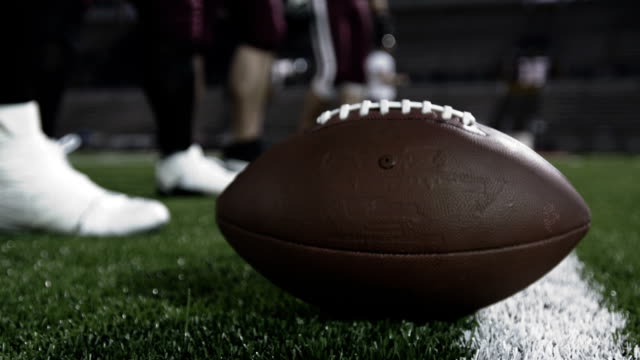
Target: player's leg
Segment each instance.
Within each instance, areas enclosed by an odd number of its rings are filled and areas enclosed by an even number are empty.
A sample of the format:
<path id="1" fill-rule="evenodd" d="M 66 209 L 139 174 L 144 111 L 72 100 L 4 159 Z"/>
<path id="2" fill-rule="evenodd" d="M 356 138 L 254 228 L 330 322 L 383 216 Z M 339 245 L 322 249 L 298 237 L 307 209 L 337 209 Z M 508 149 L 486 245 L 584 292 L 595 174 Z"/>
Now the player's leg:
<path id="1" fill-rule="evenodd" d="M 518 112 L 515 118 L 514 127 L 511 135 L 516 139 L 527 146 L 527 147 L 534 148 L 535 144 L 535 136 L 531 129 L 532 125 L 539 113 L 539 89 L 530 89 L 529 91 L 519 95 L 520 99 L 520 104 Z"/>
<path id="2" fill-rule="evenodd" d="M 233 107 L 232 142 L 223 150 L 226 158 L 237 163 L 242 161 L 250 162 L 259 156 L 262 151 L 262 136 L 265 113 L 271 82 L 271 71 L 275 53 L 280 44 L 285 32 L 284 10 L 280 0 L 253 0 L 246 2 L 227 2 L 227 6 L 231 11 L 238 25 L 234 28 L 239 34 L 241 43 L 237 48 L 232 60 L 228 85 L 232 99 Z"/>
<path id="3" fill-rule="evenodd" d="M 249 45 L 241 44 L 236 50 L 232 62 L 229 77 L 229 86 L 232 102 L 232 141 L 224 150 L 224 157 L 248 162 L 253 161 L 262 151 L 261 139 L 263 130 L 264 116 L 270 85 L 270 72 L 274 57 L 272 52 L 266 51 Z"/>
<path id="4" fill-rule="evenodd" d="M 315 16 L 311 31 L 316 67 L 316 74 L 312 82 L 310 91 L 305 100 L 301 125 L 301 130 L 313 126 L 318 115 L 325 110 L 333 96 L 337 96 L 339 103 L 356 103 L 362 101 L 365 96 L 365 72 L 364 68 L 366 57 L 371 50 L 372 34 L 371 16 L 367 0 L 312 0 L 313 8 Z"/>
<path id="5" fill-rule="evenodd" d="M 88 1 L 59 1 L 56 5 L 48 7 L 47 19 L 40 26 L 42 35 L 39 39 L 42 51 L 41 58 L 47 60 L 38 62 L 37 70 L 36 99 L 39 104 L 43 131 L 50 137 L 54 137 L 57 125 L 58 113 L 69 74 L 72 70 L 76 51 L 75 44 L 77 42 L 82 25 L 84 15 L 88 7 Z"/>
<path id="6" fill-rule="evenodd" d="M 329 109 L 331 102 L 330 97 L 320 95 L 320 92 L 311 87 L 305 95 L 302 112 L 301 119 L 299 126 L 299 131 L 303 131 L 315 126 L 317 117 L 325 110 Z"/>
<path id="7" fill-rule="evenodd" d="M 31 2 L 8 2 L 0 4 L 0 43 L 3 47 L 3 55 L 0 59 L 0 78 L 4 80 L 0 86 L 0 230 L 40 230 L 83 235 L 123 235 L 156 228 L 169 221 L 169 214 L 165 206 L 156 201 L 129 197 L 102 189 L 70 166 L 61 147 L 47 138 L 41 129 L 39 110 L 35 98 L 38 79 L 36 74 L 43 51 L 40 32 L 42 23 L 50 13 L 47 9 L 52 3 L 35 1 Z"/>
<path id="8" fill-rule="evenodd" d="M 366 85 L 365 65 L 366 59 L 372 49 L 373 33 L 372 18 L 368 0 L 351 0 L 334 4 L 330 8 L 332 18 L 335 18 L 338 26 L 333 27 L 338 66 L 335 82 L 338 89 L 338 101 L 343 104 L 349 104 L 361 102 L 366 96 Z"/>
<path id="9" fill-rule="evenodd" d="M 158 149 L 163 157 L 177 152 L 187 150 L 192 143 L 195 83 L 193 59 L 197 46 L 204 40 L 203 26 L 192 29 L 194 23 L 203 21 L 203 1 L 194 1 L 202 6 L 192 6 L 188 1 L 136 0 L 144 46 L 143 65 L 143 88 L 151 107 L 156 123 L 157 130 L 156 137 Z"/>
<path id="10" fill-rule="evenodd" d="M 143 86 L 155 117 L 157 128 L 157 143 L 161 158 L 156 165 L 156 184 L 161 194 L 219 194 L 234 180 L 235 173 L 228 171 L 213 159 L 207 158 L 199 145 L 193 144 L 193 122 L 195 102 L 195 84 L 194 55 L 207 44 L 209 35 L 207 26 L 209 6 L 216 6 L 215 2 L 205 2 L 201 0 L 189 1 L 139 0 L 135 2 L 138 7 L 145 44 L 145 69 Z"/>
<path id="11" fill-rule="evenodd" d="M 329 6 L 330 0 L 311 0 L 312 8 L 314 15 L 310 29 L 311 40 L 314 57 L 315 68 L 315 74 L 312 80 L 310 88 L 305 97 L 299 129 L 304 130 L 314 126 L 316 119 L 319 114 L 330 106 L 331 100 L 335 95 L 335 90 L 334 86 L 337 70 L 337 58 L 331 23 L 334 19 L 330 18 Z"/>
<path id="12" fill-rule="evenodd" d="M 165 157 L 187 149 L 191 146 L 193 139 L 193 118 L 194 114 L 195 78 L 193 64 L 193 52 L 189 49 L 183 48 L 159 39 L 145 41 L 143 87 L 153 113 L 156 124 L 156 138 L 157 146 L 161 156 Z"/>
<path id="13" fill-rule="evenodd" d="M 341 104 L 352 104 L 362 102 L 366 96 L 366 90 L 365 86 L 361 83 L 354 83 L 345 83 L 341 84 L 338 88 L 338 99 Z"/>

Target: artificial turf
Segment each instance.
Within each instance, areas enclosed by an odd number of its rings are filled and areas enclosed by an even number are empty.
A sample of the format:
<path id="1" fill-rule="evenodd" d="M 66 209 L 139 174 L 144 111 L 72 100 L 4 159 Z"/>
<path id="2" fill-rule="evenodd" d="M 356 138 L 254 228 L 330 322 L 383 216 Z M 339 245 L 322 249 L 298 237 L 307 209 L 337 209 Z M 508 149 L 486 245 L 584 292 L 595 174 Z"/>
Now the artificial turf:
<path id="1" fill-rule="evenodd" d="M 157 232 L 123 238 L 84 238 L 31 233 L 0 234 L 0 359 L 244 359 L 436 359 L 471 358 L 474 352 L 462 342 L 464 331 L 473 328 L 475 320 L 473 316 L 452 323 L 442 322 L 419 323 L 397 320 L 372 321 L 335 319 L 283 293 L 244 263 L 226 243 L 216 227 L 214 219 L 215 199 L 190 197 L 162 199 L 172 211 L 172 223 Z M 564 171 L 592 207 L 594 221 L 593 230 L 578 248 L 578 254 L 587 264 L 595 279 L 604 283 L 609 306 L 626 311 L 632 315 L 627 329 L 634 342 L 640 341 L 640 285 L 640 261 L 637 256 L 640 216 L 639 199 L 640 157 L 555 157 L 554 162 Z M 153 196 L 152 157 L 144 155 L 100 154 L 79 154 L 72 157 L 75 164 L 100 184 L 112 189 L 143 196 Z"/>
<path id="2" fill-rule="evenodd" d="M 592 277 L 597 284 L 601 285 L 607 306 L 616 311 L 622 311 L 628 314 L 626 331 L 631 344 L 640 345 L 640 156 L 591 156 L 589 157 L 565 157 L 555 158 L 553 162 L 571 181 L 588 203 L 592 212 L 592 224 L 590 232 L 577 248 L 578 257 L 586 264 L 586 277 Z"/>

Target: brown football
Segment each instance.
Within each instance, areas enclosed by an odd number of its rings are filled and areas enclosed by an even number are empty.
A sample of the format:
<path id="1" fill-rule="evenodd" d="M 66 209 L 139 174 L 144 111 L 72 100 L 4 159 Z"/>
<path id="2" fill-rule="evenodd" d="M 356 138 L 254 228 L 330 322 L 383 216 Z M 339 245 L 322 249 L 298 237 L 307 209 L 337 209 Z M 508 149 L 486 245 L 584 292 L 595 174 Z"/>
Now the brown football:
<path id="1" fill-rule="evenodd" d="M 538 154 L 512 138 L 494 129 L 477 123 L 471 114 L 425 102 L 362 102 L 326 112 L 318 118 L 319 125 L 272 148 L 241 173 L 219 198 L 217 204 L 217 222 L 223 234 L 238 254 L 269 280 L 294 295 L 325 310 L 379 317 L 400 315 L 433 318 L 447 318 L 466 314 L 510 296 L 540 278 L 562 260 L 588 231 L 590 224 L 590 209 L 564 176 Z"/>

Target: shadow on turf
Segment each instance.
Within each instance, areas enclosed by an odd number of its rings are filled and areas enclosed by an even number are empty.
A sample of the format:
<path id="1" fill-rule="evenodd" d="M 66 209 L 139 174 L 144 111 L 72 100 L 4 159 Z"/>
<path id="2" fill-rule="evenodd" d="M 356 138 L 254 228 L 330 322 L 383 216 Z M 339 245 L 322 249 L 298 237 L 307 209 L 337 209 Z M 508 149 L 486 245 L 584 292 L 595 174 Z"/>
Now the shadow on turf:
<path id="1" fill-rule="evenodd" d="M 316 319 L 323 322 L 330 321 L 352 322 L 357 321 L 389 321 L 393 322 L 410 321 L 418 325 L 430 323 L 455 323 L 465 318 L 465 315 L 442 314 L 430 312 L 403 311 L 401 306 L 395 307 L 398 311 L 389 311 L 389 308 L 374 308 L 363 306 L 358 309 L 353 308 L 345 309 L 338 308 L 324 309 L 307 304 L 284 292 L 257 273 L 243 264 L 216 264 L 208 262 L 195 266 L 168 268 L 150 271 L 137 271 L 119 279 L 119 287 L 126 288 L 128 293 L 170 302 L 177 306 L 186 306 L 189 301 L 214 306 L 223 311 L 245 311 L 249 309 L 270 316 L 274 314 L 287 314 L 293 316 Z"/>
<path id="2" fill-rule="evenodd" d="M 224 264 L 208 262 L 190 266 L 166 268 L 154 270 L 132 272 L 118 278 L 118 287 L 127 289 L 128 294 L 168 301 L 177 306 L 186 306 L 188 301 L 200 303 L 218 307 L 225 311 L 253 309 L 253 310 L 267 313 L 276 311 L 293 312 L 299 315 L 309 312 L 310 307 L 290 296 L 284 293 L 246 265 L 242 263 L 230 262 Z"/>
<path id="3" fill-rule="evenodd" d="M 354 321 L 383 321 L 398 322 L 409 321 L 419 326 L 435 323 L 448 324 L 453 324 L 466 321 L 471 314 L 447 314 L 423 312 L 387 311 L 384 309 L 372 309 L 370 308 L 357 311 L 352 311 L 340 309 L 333 309 L 329 310 L 317 309 L 320 320 L 334 320 L 351 322 Z"/>

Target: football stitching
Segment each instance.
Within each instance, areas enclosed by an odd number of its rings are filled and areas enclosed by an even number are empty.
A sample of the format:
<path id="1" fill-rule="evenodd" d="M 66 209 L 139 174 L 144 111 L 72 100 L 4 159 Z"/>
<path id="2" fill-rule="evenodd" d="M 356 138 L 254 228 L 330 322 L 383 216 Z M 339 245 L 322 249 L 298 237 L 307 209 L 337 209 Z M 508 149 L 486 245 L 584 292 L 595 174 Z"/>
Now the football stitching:
<path id="1" fill-rule="evenodd" d="M 292 245 L 328 251 L 344 252 L 346 253 L 372 255 L 381 255 L 402 257 L 419 256 L 446 256 L 469 255 L 501 251 L 507 251 L 518 248 L 547 244 L 559 240 L 564 237 L 589 229 L 591 224 L 590 221 L 559 234 L 539 240 L 522 244 L 514 244 L 496 247 L 467 250 L 462 250 L 443 252 L 412 252 L 406 253 L 400 252 L 380 251 L 382 252 L 356 250 L 352 249 L 335 247 L 324 247 L 317 245 L 282 239 L 270 234 L 251 231 L 244 227 L 228 221 L 217 215 L 216 221 L 219 225 L 231 227 L 235 229 L 256 236 L 265 237 L 275 241 Z"/>
<path id="2" fill-rule="evenodd" d="M 378 102 L 373 102 L 369 100 L 365 100 L 361 103 L 353 104 L 345 104 L 336 109 L 326 111 L 319 116 L 316 121 L 318 125 L 324 125 L 337 114 L 340 120 L 346 120 L 352 111 L 358 110 L 361 117 L 367 116 L 371 110 L 378 110 L 381 115 L 385 115 L 389 113 L 391 109 L 400 109 L 403 115 L 407 115 L 414 109 L 419 109 L 423 115 L 432 114 L 438 115 L 443 120 L 449 122 L 456 118 L 466 130 L 484 135 L 487 135 L 477 127 L 475 118 L 470 112 L 456 110 L 447 105 L 443 106 L 433 104 L 429 101 L 415 102 L 405 99 L 400 102 L 385 100 Z"/>

